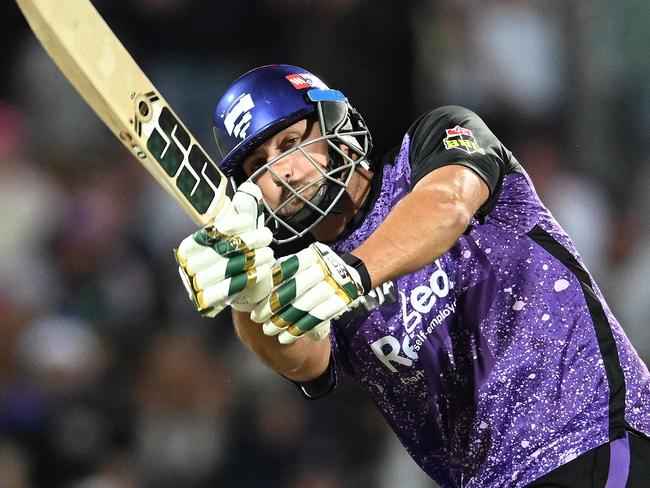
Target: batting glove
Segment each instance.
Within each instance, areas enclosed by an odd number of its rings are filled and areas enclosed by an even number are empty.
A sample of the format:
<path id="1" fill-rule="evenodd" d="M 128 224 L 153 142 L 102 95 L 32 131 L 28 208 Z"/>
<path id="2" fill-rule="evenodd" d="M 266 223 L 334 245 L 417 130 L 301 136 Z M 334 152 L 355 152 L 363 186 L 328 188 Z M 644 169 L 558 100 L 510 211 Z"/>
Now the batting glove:
<path id="1" fill-rule="evenodd" d="M 263 330 L 266 335 L 277 335 L 280 343 L 290 344 L 306 333 L 315 339 L 321 339 L 329 333 L 330 319 L 335 319 L 358 304 L 360 299 L 370 287 L 370 279 L 366 269 L 361 260 L 350 254 L 340 256 L 327 246 L 321 243 L 314 243 L 307 248 L 292 256 L 282 259 L 273 266 L 272 272 L 275 288 L 269 296 L 253 309 L 250 319 L 263 325 Z"/>
<path id="2" fill-rule="evenodd" d="M 271 267 L 275 260 L 271 248 L 272 232 L 264 224 L 263 208 L 261 190 L 252 183 L 247 182 L 241 185 L 233 197 L 231 204 L 222 217 L 209 226 L 201 229 L 184 239 L 174 252 L 181 278 L 190 298 L 203 316 L 213 317 L 229 305 L 236 310 L 251 311 L 255 305 L 269 295 L 272 289 Z"/>

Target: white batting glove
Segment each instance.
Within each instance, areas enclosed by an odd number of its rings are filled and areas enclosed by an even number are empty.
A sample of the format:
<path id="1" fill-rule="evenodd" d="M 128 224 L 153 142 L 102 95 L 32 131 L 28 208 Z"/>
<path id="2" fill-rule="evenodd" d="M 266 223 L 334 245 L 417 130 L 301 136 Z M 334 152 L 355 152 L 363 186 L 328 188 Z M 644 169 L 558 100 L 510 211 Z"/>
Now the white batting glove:
<path id="1" fill-rule="evenodd" d="M 269 296 L 253 309 L 250 319 L 263 325 L 263 332 L 268 336 L 278 335 L 279 343 L 288 344 L 306 334 L 315 339 L 325 338 L 329 332 L 330 320 L 338 317 L 358 304 L 360 298 L 370 286 L 370 279 L 363 263 L 357 258 L 349 254 L 339 256 L 327 246 L 321 243 L 314 243 L 307 248 L 292 256 L 282 259 L 272 267 L 273 280 L 276 287 Z"/>
<path id="2" fill-rule="evenodd" d="M 264 226 L 262 195 L 258 187 L 252 183 L 247 182 L 242 184 L 234 195 L 230 206 L 218 220 L 184 239 L 174 252 L 178 266 L 179 273 L 190 298 L 203 316 L 213 317 L 229 305 L 237 310 L 251 311 L 256 304 L 268 296 L 272 289 L 271 267 L 274 262 L 273 252 L 269 246 L 272 239 L 272 231 Z"/>

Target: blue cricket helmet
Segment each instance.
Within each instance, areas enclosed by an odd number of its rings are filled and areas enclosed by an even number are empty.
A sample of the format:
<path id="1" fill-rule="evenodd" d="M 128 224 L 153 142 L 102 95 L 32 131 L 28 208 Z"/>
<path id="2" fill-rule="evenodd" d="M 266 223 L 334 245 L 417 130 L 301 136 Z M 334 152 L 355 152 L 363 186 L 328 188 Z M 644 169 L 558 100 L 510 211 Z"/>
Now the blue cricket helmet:
<path id="1" fill-rule="evenodd" d="M 262 141 L 301 119 L 315 112 L 316 106 L 306 95 L 310 89 L 327 89 L 326 85 L 316 76 L 304 69 L 295 66 L 279 64 L 259 67 L 252 70 L 239 77 L 227 90 L 216 107 L 213 114 L 214 132 L 221 160 L 218 164 L 226 175 L 233 176 L 239 184 L 243 175 L 240 165 L 250 152 Z"/>
<path id="2" fill-rule="evenodd" d="M 368 156 L 372 147 L 371 136 L 360 114 L 349 104 L 347 99 L 340 91 L 330 89 L 317 77 L 305 69 L 289 65 L 267 65 L 249 71 L 233 82 L 218 103 L 213 114 L 214 132 L 220 157 L 217 161 L 222 171 L 240 185 L 246 178 L 242 164 L 250 153 L 267 139 L 300 120 L 309 117 L 319 124 L 321 137 L 304 141 L 295 150 L 300 150 L 309 159 L 303 148 L 317 141 L 325 141 L 328 146 L 329 161 L 326 171 L 318 170 L 321 176 L 298 189 L 294 188 L 276 173 L 273 165 L 291 150 L 280 155 L 265 164 L 249 177 L 254 181 L 262 172 L 270 171 L 291 196 L 275 209 L 264 202 L 267 215 L 266 224 L 273 230 L 275 243 L 284 243 L 303 236 L 310 231 L 330 213 L 340 211 L 340 207 L 355 169 L 359 165 L 369 167 Z M 283 214 L 283 209 L 296 200 L 302 203 L 302 208 L 292 215 Z M 319 189 L 312 197 L 306 197 L 310 187 Z M 348 153 L 342 150 L 343 145 L 349 149 Z M 310 160 L 317 169 L 317 163 Z"/>

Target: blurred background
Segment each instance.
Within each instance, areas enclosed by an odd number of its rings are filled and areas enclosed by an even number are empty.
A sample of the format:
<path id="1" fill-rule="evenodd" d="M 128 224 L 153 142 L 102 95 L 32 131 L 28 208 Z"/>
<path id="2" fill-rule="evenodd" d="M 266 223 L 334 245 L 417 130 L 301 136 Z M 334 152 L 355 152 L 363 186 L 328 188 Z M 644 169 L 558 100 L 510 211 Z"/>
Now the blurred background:
<path id="1" fill-rule="evenodd" d="M 212 321 L 198 317 L 178 280 L 171 251 L 194 226 L 90 111 L 42 50 L 12 1 L 0 6 L 0 40 L 3 60 L 0 81 L 0 274 L 0 486 L 105 488 L 222 486 L 280 488 L 432 487 L 401 449 L 365 396 L 346 383 L 324 401 L 304 402 L 295 387 L 264 368 L 234 337 L 227 313 Z M 572 236 L 618 318 L 646 362 L 650 359 L 648 276 L 650 272 L 650 59 L 650 3 L 645 0 L 441 0 L 437 1 L 341 0 L 240 0 L 236 2 L 197 0 L 94 0 L 99 9 L 131 53 L 210 154 L 216 150 L 211 137 L 211 111 L 226 86 L 240 74 L 263 63 L 293 63 L 313 71 L 331 86 L 342 90 L 365 117 L 374 135 L 376 158 L 398 144 L 410 124 L 421 112 L 444 104 L 462 104 L 478 112 L 529 171 L 542 198 Z"/>

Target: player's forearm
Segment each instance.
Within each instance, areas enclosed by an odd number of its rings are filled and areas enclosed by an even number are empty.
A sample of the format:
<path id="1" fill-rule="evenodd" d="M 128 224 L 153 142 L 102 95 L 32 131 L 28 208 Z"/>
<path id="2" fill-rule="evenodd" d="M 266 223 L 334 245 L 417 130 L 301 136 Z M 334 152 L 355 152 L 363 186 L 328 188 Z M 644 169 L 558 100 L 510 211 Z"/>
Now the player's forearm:
<path id="1" fill-rule="evenodd" d="M 372 286 L 375 287 L 387 281 L 415 271 L 432 262 L 449 249 L 467 227 L 469 220 L 450 202 L 435 201 L 428 205 L 429 198 L 422 194 L 410 194 L 396 207 L 388 218 L 364 244 L 352 252 L 365 263 L 372 281 Z M 416 220 L 413 215 L 419 216 Z"/>
<path id="2" fill-rule="evenodd" d="M 371 236 L 359 247 L 351 252 L 364 262 L 370 275 L 373 288 L 387 281 L 417 270 L 432 262 L 446 252 L 466 229 L 475 211 L 487 198 L 487 190 L 464 179 L 477 177 L 463 172 L 447 180 L 427 182 L 423 181 L 393 209 L 387 218 Z"/>
<path id="3" fill-rule="evenodd" d="M 327 367 L 330 355 L 330 345 L 328 339 L 317 341 L 305 337 L 291 344 L 280 344 L 276 338 L 264 335 L 261 325 L 250 320 L 249 313 L 233 311 L 233 317 L 236 331 L 243 343 L 270 367 L 279 373 L 295 381 L 306 381 L 314 379 L 321 375 Z"/>

